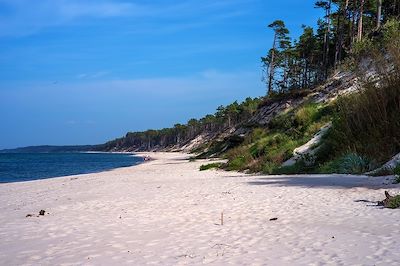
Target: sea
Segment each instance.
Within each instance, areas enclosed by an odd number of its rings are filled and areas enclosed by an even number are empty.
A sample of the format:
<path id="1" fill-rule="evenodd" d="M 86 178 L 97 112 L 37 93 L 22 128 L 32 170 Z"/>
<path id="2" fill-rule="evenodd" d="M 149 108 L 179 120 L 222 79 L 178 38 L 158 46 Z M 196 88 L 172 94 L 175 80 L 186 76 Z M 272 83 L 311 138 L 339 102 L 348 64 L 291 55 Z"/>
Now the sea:
<path id="1" fill-rule="evenodd" d="M 130 154 L 108 153 L 0 153 L 0 183 L 4 183 L 28 181 L 56 177 L 100 172 L 117 168 L 131 166 L 139 164 L 143 162 L 143 158 Z"/>

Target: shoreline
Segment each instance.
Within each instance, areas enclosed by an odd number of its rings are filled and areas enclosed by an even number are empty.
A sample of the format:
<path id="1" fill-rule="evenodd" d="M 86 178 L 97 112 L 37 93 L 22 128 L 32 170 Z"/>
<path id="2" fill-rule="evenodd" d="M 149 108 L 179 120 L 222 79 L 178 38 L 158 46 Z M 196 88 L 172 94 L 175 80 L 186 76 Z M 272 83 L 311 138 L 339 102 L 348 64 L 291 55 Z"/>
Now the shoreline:
<path id="1" fill-rule="evenodd" d="M 135 264 L 176 265 L 188 264 L 239 265 L 283 265 L 330 264 L 397 265 L 400 261 L 399 247 L 400 211 L 376 207 L 374 202 L 383 199 L 385 189 L 396 195 L 400 192 L 400 185 L 384 184 L 385 178 L 337 175 L 257 176 L 225 171 L 199 171 L 200 166 L 209 160 L 188 161 L 189 155 L 178 153 L 139 153 L 144 156 L 152 156 L 155 160 L 128 167 L 114 169 L 104 172 L 23 182 L 0 184 L 0 237 L 0 260 L 6 265 L 68 264 L 119 265 Z M 26 217 L 27 213 L 37 215 L 40 210 L 46 210 L 45 216 Z"/>
<path id="2" fill-rule="evenodd" d="M 113 170 L 122 168 L 133 167 L 137 165 L 142 164 L 146 162 L 152 158 L 146 158 L 146 155 L 141 155 L 138 153 L 116 152 L 57 152 L 56 154 L 68 154 L 66 155 L 73 154 L 118 154 L 130 156 L 135 157 L 143 161 L 136 161 L 131 163 L 134 163 L 130 165 L 110 166 L 107 169 L 105 166 L 95 169 L 87 170 L 83 170 L 79 173 L 69 171 L 65 171 L 67 174 L 64 173 L 59 175 L 46 175 L 54 172 L 49 172 L 45 174 L 42 173 L 42 176 L 33 177 L 31 176 L 29 180 L 28 177 L 21 177 L 16 178 L 11 181 L 1 181 L 0 179 L 0 184 L 19 183 L 26 182 L 30 182 L 50 179 L 61 178 L 66 178 L 81 175 L 95 174 L 112 171 Z M 52 153 L 27 153 L 30 154 L 54 154 Z M 26 153 L 14 153 L 16 154 L 24 154 Z M 4 178 L 7 180 L 6 176 L 1 177 Z M 68 172 L 72 172 L 69 175 Z"/>

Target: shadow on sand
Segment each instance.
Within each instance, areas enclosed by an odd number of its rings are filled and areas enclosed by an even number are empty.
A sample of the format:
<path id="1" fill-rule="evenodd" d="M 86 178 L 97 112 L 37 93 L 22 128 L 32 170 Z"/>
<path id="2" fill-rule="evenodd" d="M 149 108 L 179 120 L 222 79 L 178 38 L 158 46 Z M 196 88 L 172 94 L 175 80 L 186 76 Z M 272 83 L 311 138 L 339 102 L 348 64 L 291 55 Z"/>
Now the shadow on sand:
<path id="1" fill-rule="evenodd" d="M 400 185 L 396 184 L 392 184 L 390 177 L 371 177 L 367 176 L 345 175 L 332 174 L 330 175 L 280 175 L 262 176 L 257 178 L 253 181 L 248 182 L 248 184 L 253 185 L 287 186 L 294 186 L 316 188 L 355 188 L 359 187 L 373 189 L 379 189 L 383 188 L 387 189 L 394 188 L 400 188 Z"/>

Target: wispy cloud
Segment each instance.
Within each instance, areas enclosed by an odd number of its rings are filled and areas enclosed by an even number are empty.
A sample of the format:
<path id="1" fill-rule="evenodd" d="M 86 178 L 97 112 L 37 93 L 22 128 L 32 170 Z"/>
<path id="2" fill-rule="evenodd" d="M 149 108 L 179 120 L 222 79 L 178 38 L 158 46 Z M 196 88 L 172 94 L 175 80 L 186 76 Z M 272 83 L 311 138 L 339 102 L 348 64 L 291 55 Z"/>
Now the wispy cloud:
<path id="1" fill-rule="evenodd" d="M 97 79 L 106 76 L 112 72 L 109 71 L 97 71 L 99 72 L 91 73 L 85 73 L 79 74 L 75 77 L 78 79 Z"/>
<path id="2" fill-rule="evenodd" d="M 134 13 L 139 14 L 142 12 L 141 7 L 132 3 L 104 1 L 76 0 L 43 0 L 39 1 L 29 0 L 0 0 L 0 3 L 7 11 L 0 16 L 0 36 L 21 36 L 33 34 L 47 27 L 63 25 L 72 22 L 77 19 L 85 17 L 94 18 L 105 18 L 130 15 Z"/>
<path id="3" fill-rule="evenodd" d="M 167 26 L 167 30 L 177 30 L 187 28 L 186 23 L 193 26 L 199 26 L 204 25 L 213 20 L 225 19 L 230 17 L 239 15 L 244 10 L 240 10 L 240 5 L 250 2 L 254 0 L 232 0 L 228 1 L 224 0 L 217 1 L 205 0 L 201 1 L 183 0 L 167 2 L 161 1 L 156 1 L 150 4 L 137 1 L 99 0 L 42 0 L 38 1 L 34 0 L 0 0 L 0 7 L 7 11 L 0 13 L 0 36 L 24 36 L 36 33 L 45 28 L 75 23 L 80 19 L 84 18 L 103 19 L 119 17 L 129 17 L 129 19 L 142 18 L 146 18 L 153 21 L 155 18 L 159 23 L 164 19 L 168 20 L 168 23 L 160 23 L 161 27 Z M 189 18 L 200 18 L 196 21 L 179 21 L 179 19 Z M 169 19 L 177 19 L 178 21 L 172 21 Z"/>
<path id="4" fill-rule="evenodd" d="M 89 80 L 75 84 L 65 84 L 60 90 L 72 90 L 72 93 L 83 94 L 88 93 L 105 96 L 110 95 L 109 100 L 118 95 L 128 98 L 133 98 L 140 95 L 142 97 L 154 97 L 164 99 L 172 98 L 193 99 L 200 102 L 202 98 L 215 97 L 222 99 L 226 97 L 229 100 L 239 99 L 248 96 L 256 96 L 263 93 L 263 87 L 260 77 L 260 73 L 249 71 L 223 72 L 212 69 L 208 69 L 192 75 L 179 77 L 158 77 L 142 79 L 116 79 L 97 81 L 93 80 Z"/>
<path id="5" fill-rule="evenodd" d="M 247 96 L 255 96 L 263 93 L 263 86 L 260 79 L 260 73 L 252 71 L 246 71 L 224 72 L 212 69 L 207 69 L 191 75 L 174 77 L 159 77 L 136 79 L 102 79 L 101 81 L 92 79 L 77 80 L 76 82 L 60 83 L 55 88 L 53 84 L 37 83 L 32 82 L 20 84 L 18 89 L 0 90 L 0 97 L 13 97 L 9 100 L 28 99 L 41 99 L 46 95 L 52 98 L 52 95 L 63 95 L 63 97 L 58 96 L 53 98 L 59 99 L 64 103 L 68 98 L 87 99 L 94 99 L 88 95 L 95 95 L 99 98 L 104 98 L 112 104 L 113 99 L 117 97 L 122 103 L 127 99 L 133 99 L 136 97 L 147 97 L 153 96 L 163 99 L 181 99 L 184 101 L 189 98 L 195 99 L 199 103 L 201 99 L 209 97 L 218 97 L 230 100 Z"/>

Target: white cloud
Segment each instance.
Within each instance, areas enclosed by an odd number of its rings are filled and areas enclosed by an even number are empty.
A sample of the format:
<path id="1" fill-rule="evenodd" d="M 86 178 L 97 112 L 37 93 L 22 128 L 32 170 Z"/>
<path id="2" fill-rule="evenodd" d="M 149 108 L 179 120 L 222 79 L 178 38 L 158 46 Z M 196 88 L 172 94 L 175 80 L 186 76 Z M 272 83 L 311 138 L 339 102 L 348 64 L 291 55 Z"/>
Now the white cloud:
<path id="1" fill-rule="evenodd" d="M 75 77 L 78 79 L 97 79 L 106 76 L 112 72 L 109 71 L 97 71 L 99 72 L 91 73 L 85 73 L 79 74 Z"/>
<path id="2" fill-rule="evenodd" d="M 247 71 L 227 72 L 222 72 L 211 69 L 193 75 L 181 77 L 159 77 L 144 79 L 119 79 L 95 81 L 87 79 L 76 84 L 64 84 L 61 90 L 72 90 L 72 94 L 76 91 L 80 93 L 90 93 L 98 95 L 102 95 L 115 94 L 128 96 L 131 95 L 139 96 L 153 95 L 161 98 L 165 97 L 167 98 L 182 97 L 182 99 L 199 97 L 200 99 L 207 95 L 213 95 L 217 97 L 224 97 L 228 94 L 230 99 L 237 99 L 249 96 L 257 96 L 263 94 L 263 85 L 260 78 L 260 73 Z"/>
<path id="3" fill-rule="evenodd" d="M 82 18 L 111 18 L 115 17 L 144 18 L 152 20 L 156 20 L 161 28 L 165 27 L 167 31 L 183 29 L 205 25 L 212 21 L 230 18 L 242 14 L 243 10 L 240 4 L 249 4 L 252 0 L 232 0 L 228 1 L 224 0 L 217 1 L 205 0 L 201 1 L 185 0 L 162 2 L 155 1 L 151 4 L 139 4 L 134 1 L 120 0 L 122 1 L 102 0 L 42 0 L 38 1 L 34 0 L 0 0 L 0 4 L 6 7 L 7 12 L 3 12 L 0 16 L 0 36 L 24 36 L 36 33 L 45 28 L 75 23 Z M 171 22 L 169 18 L 184 20 Z M 186 18 L 191 18 L 195 21 L 190 21 Z M 165 18 L 168 22 L 161 22 Z"/>
<path id="4" fill-rule="evenodd" d="M 158 98 L 165 99 L 179 98 L 183 101 L 187 98 L 197 98 L 200 102 L 204 97 L 213 96 L 222 98 L 226 96 L 228 100 L 241 98 L 249 96 L 258 96 L 263 94 L 264 88 L 260 78 L 261 73 L 257 71 L 248 71 L 222 72 L 217 70 L 209 69 L 192 75 L 177 77 L 160 77 L 137 79 L 106 79 L 98 80 L 90 79 L 76 80 L 76 82 L 64 82 L 56 85 L 52 84 L 25 82 L 9 89 L 0 90 L 0 97 L 10 97 L 15 100 L 20 99 L 36 99 L 41 102 L 43 98 L 52 98 L 59 99 L 63 102 L 70 97 L 74 98 L 89 99 L 103 98 L 112 101 L 113 98 L 126 99 L 138 97 L 143 97 L 154 96 Z M 64 95 L 62 98 L 58 95 Z"/>
<path id="5" fill-rule="evenodd" d="M 78 2 L 74 2 L 70 1 L 66 2 L 64 1 L 58 7 L 60 15 L 61 15 L 67 18 L 86 17 L 105 17 L 124 16 L 128 15 L 132 13 L 136 13 L 143 12 L 140 7 L 130 3 L 116 3 L 106 2 L 90 3 L 82 1 Z"/>
<path id="6" fill-rule="evenodd" d="M 114 2 L 102 0 L 97 1 L 83 0 L 42 0 L 38 1 L 28 0 L 0 0 L 0 3 L 7 7 L 8 12 L 0 16 L 0 36 L 23 36 L 35 33 L 47 27 L 63 25 L 73 22 L 80 18 L 107 18 L 132 15 L 141 15 L 145 14 L 145 10 L 141 7 L 132 3 L 124 2 Z"/>

